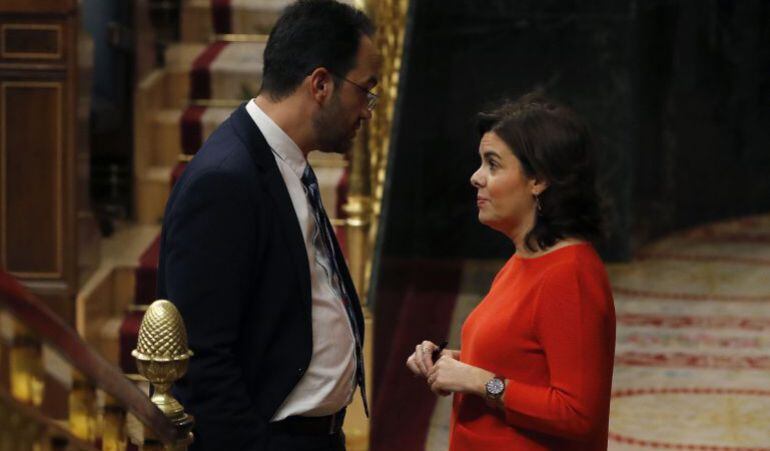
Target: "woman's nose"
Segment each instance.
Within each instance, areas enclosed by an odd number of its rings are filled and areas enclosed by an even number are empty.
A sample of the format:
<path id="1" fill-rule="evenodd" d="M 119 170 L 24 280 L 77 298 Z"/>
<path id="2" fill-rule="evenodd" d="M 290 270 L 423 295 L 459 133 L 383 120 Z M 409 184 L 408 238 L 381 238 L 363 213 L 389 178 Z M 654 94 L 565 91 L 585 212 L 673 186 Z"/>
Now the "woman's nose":
<path id="1" fill-rule="evenodd" d="M 470 179 L 470 182 L 472 186 L 476 188 L 480 188 L 482 185 L 482 178 L 480 174 L 481 169 L 479 169 L 473 173 Z"/>

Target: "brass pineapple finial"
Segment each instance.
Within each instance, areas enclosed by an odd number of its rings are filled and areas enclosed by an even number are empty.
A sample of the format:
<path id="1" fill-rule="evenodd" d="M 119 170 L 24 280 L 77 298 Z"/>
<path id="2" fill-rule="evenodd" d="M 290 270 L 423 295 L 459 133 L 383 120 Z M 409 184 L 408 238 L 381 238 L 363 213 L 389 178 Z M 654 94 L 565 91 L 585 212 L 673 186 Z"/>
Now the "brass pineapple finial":
<path id="1" fill-rule="evenodd" d="M 188 349 L 186 328 L 178 311 L 172 303 L 166 300 L 157 300 L 150 305 L 142 320 L 139 331 L 137 347 L 131 354 L 136 358 L 139 371 L 154 387 L 155 391 L 151 398 L 152 402 L 170 419 L 177 424 L 184 423 L 188 418 L 182 406 L 169 392 L 172 384 L 183 376 L 187 370 L 190 357 L 194 354 Z"/>

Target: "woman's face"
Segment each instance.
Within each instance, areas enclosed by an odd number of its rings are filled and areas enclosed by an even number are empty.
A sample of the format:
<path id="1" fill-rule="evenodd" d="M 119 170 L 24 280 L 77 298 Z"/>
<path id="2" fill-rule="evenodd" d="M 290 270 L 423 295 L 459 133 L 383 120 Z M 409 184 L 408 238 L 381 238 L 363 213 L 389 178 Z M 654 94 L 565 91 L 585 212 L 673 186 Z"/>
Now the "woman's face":
<path id="1" fill-rule="evenodd" d="M 509 147 L 493 132 L 488 132 L 482 136 L 479 147 L 481 166 L 471 177 L 470 182 L 477 190 L 478 217 L 480 222 L 513 238 L 522 236 L 534 226 L 536 204 L 534 195 L 543 191 L 543 186 L 533 178 L 528 178 L 525 174 L 520 162 Z"/>

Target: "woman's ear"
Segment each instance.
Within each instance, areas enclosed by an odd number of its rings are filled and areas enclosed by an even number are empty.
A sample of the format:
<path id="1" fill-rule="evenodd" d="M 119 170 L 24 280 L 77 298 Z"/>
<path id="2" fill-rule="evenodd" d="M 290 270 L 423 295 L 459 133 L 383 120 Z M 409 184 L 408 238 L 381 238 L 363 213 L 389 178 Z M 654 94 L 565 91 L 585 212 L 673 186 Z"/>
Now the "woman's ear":
<path id="1" fill-rule="evenodd" d="M 540 178 L 534 178 L 530 180 L 530 186 L 531 192 L 533 196 L 538 196 L 544 192 L 549 186 L 549 182 L 544 179 Z"/>

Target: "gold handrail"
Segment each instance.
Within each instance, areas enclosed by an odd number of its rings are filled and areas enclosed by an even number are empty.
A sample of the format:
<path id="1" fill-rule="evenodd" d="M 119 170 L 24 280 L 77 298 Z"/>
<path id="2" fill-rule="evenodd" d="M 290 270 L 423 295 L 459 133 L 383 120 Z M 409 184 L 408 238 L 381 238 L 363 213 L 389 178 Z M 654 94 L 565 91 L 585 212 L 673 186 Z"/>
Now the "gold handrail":
<path id="1" fill-rule="evenodd" d="M 176 444 L 187 439 L 189 431 L 170 419 L 125 377 L 117 367 L 111 364 L 87 345 L 74 329 L 67 324 L 40 300 L 30 294 L 10 275 L 0 270 L 0 311 L 6 310 L 16 323 L 23 325 L 14 327 L 13 337 L 20 336 L 21 340 L 11 342 L 8 359 L 18 358 L 17 371 L 9 376 L 14 390 L 10 395 L 16 401 L 36 410 L 42 400 L 37 396 L 38 382 L 42 384 L 43 371 L 39 350 L 43 342 L 52 348 L 76 370 L 103 390 L 117 399 L 143 423 L 149 425 L 163 443 Z"/>

